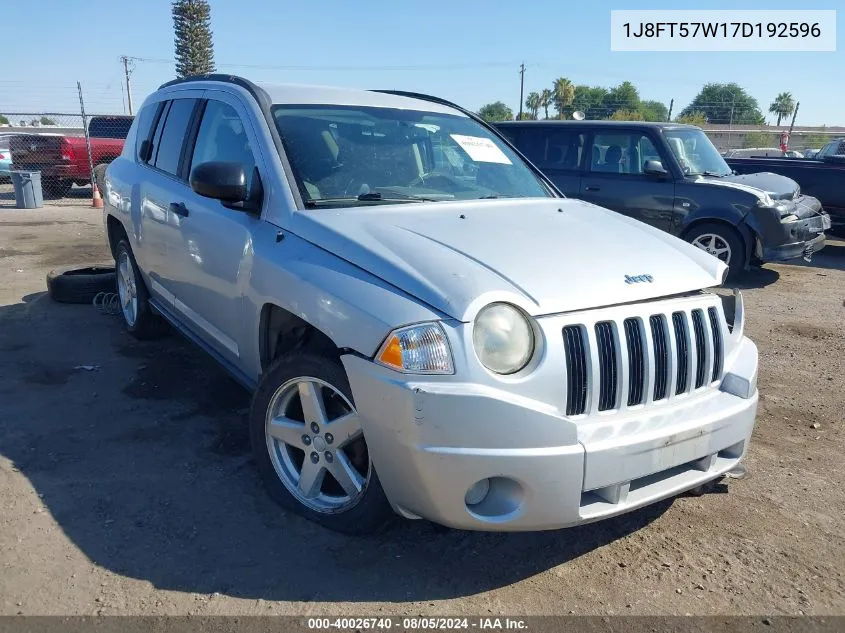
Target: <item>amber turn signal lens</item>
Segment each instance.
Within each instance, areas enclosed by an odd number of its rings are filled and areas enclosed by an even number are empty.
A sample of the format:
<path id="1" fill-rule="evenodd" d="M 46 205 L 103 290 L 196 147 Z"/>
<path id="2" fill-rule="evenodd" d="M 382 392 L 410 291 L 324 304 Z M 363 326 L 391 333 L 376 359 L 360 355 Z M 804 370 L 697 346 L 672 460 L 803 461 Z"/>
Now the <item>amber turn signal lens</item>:
<path id="1" fill-rule="evenodd" d="M 380 362 L 388 366 L 401 370 L 403 369 L 402 352 L 399 339 L 394 334 L 383 348 L 381 353 L 378 358 Z"/>

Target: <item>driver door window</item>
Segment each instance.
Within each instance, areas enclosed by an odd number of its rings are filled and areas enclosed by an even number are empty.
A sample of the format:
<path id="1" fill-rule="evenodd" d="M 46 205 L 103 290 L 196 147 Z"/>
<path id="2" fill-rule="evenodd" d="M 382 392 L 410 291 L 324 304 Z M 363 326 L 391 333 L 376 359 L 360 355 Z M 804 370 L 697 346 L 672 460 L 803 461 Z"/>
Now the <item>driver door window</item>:
<path id="1" fill-rule="evenodd" d="M 243 165 L 247 180 L 247 187 L 249 191 L 254 174 L 256 162 L 243 123 L 233 107 L 223 102 L 211 100 L 207 103 L 198 133 L 190 168 L 190 174 L 197 165 L 211 161 L 234 162 Z"/>

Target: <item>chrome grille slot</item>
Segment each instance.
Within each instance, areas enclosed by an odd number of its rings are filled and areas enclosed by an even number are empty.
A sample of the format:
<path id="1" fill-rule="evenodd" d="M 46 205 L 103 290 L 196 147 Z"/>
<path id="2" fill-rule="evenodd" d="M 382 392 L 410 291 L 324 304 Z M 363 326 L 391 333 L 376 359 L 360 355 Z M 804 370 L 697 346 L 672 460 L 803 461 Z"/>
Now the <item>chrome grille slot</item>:
<path id="1" fill-rule="evenodd" d="M 586 407 L 588 386 L 587 385 L 587 354 L 585 340 L 585 333 L 582 326 L 576 325 L 563 327 L 565 355 L 567 375 L 567 390 L 566 415 L 579 415 L 585 413 Z"/>
<path id="2" fill-rule="evenodd" d="M 713 353 L 714 359 L 712 376 L 712 380 L 716 381 L 720 378 L 722 370 L 723 356 L 722 334 L 719 324 L 718 313 L 715 307 L 709 307 L 708 312 L 713 338 Z"/>
<path id="3" fill-rule="evenodd" d="M 605 411 L 616 407 L 618 373 L 617 364 L 617 354 L 612 322 L 604 321 L 594 324 L 599 356 L 599 396 L 598 411 Z"/>
<path id="4" fill-rule="evenodd" d="M 644 344 L 640 320 L 636 318 L 629 318 L 624 320 L 624 328 L 626 339 L 629 363 L 629 387 L 627 405 L 632 406 L 642 403 L 644 398 L 645 374 L 645 363 Z"/>
<path id="5" fill-rule="evenodd" d="M 706 378 L 706 367 L 707 361 L 706 354 L 705 329 L 702 310 L 696 309 L 691 312 L 693 326 L 696 355 L 695 389 L 703 386 Z"/>
<path id="6" fill-rule="evenodd" d="M 686 321 L 686 315 L 682 312 L 674 312 L 672 316 L 673 325 L 676 342 L 676 352 L 677 374 L 675 394 L 681 394 L 687 390 L 688 367 L 689 360 L 688 355 L 689 351 L 688 346 L 688 331 Z"/>
<path id="7" fill-rule="evenodd" d="M 649 318 L 654 348 L 654 364 L 655 378 L 653 399 L 656 401 L 664 399 L 668 396 L 669 368 L 669 341 L 665 317 L 662 315 L 653 315 Z"/>

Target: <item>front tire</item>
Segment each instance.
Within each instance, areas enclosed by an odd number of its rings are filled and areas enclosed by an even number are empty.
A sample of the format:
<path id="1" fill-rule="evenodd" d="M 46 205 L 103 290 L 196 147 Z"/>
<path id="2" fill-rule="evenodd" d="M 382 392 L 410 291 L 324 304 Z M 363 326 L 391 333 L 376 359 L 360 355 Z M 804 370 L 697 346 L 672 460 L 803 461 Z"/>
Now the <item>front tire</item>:
<path id="1" fill-rule="evenodd" d="M 338 360 L 310 352 L 294 352 L 275 361 L 265 373 L 254 396 L 250 414 L 250 435 L 254 457 L 264 484 L 272 498 L 284 508 L 335 531 L 355 535 L 376 534 L 386 527 L 394 516 L 369 455 L 345 371 Z"/>
<path id="2" fill-rule="evenodd" d="M 744 271 L 746 262 L 746 251 L 744 242 L 738 231 L 732 227 L 721 223 L 706 223 L 694 227 L 685 237 L 686 241 L 716 257 L 722 261 L 728 266 L 730 278 L 735 278 Z"/>

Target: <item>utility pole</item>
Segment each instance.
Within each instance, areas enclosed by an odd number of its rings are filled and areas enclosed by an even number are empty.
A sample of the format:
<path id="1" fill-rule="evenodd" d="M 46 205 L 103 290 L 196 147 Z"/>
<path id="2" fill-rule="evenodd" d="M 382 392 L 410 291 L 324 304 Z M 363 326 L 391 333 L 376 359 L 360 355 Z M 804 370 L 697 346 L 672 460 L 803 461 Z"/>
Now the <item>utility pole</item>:
<path id="1" fill-rule="evenodd" d="M 797 115 L 798 110 L 800 106 L 800 102 L 797 102 L 794 110 L 788 134 L 791 136 L 794 126 Z"/>
<path id="2" fill-rule="evenodd" d="M 673 109 L 674 103 L 674 99 L 671 99 L 669 108 L 668 113 L 667 122 L 671 122 L 671 117 Z"/>
<path id="3" fill-rule="evenodd" d="M 133 63 L 133 69 L 130 69 L 129 65 L 130 63 L 130 58 L 126 56 L 121 56 L 121 60 L 123 64 L 124 68 L 126 86 L 126 90 L 128 105 L 129 114 L 133 115 L 132 99 L 131 95 L 130 80 L 130 76 L 131 72 L 134 68 L 134 60 Z"/>
<path id="4" fill-rule="evenodd" d="M 523 62 L 520 66 L 520 93 L 519 112 L 517 120 L 522 120 L 523 110 L 524 88 L 524 80 L 525 66 Z"/>

